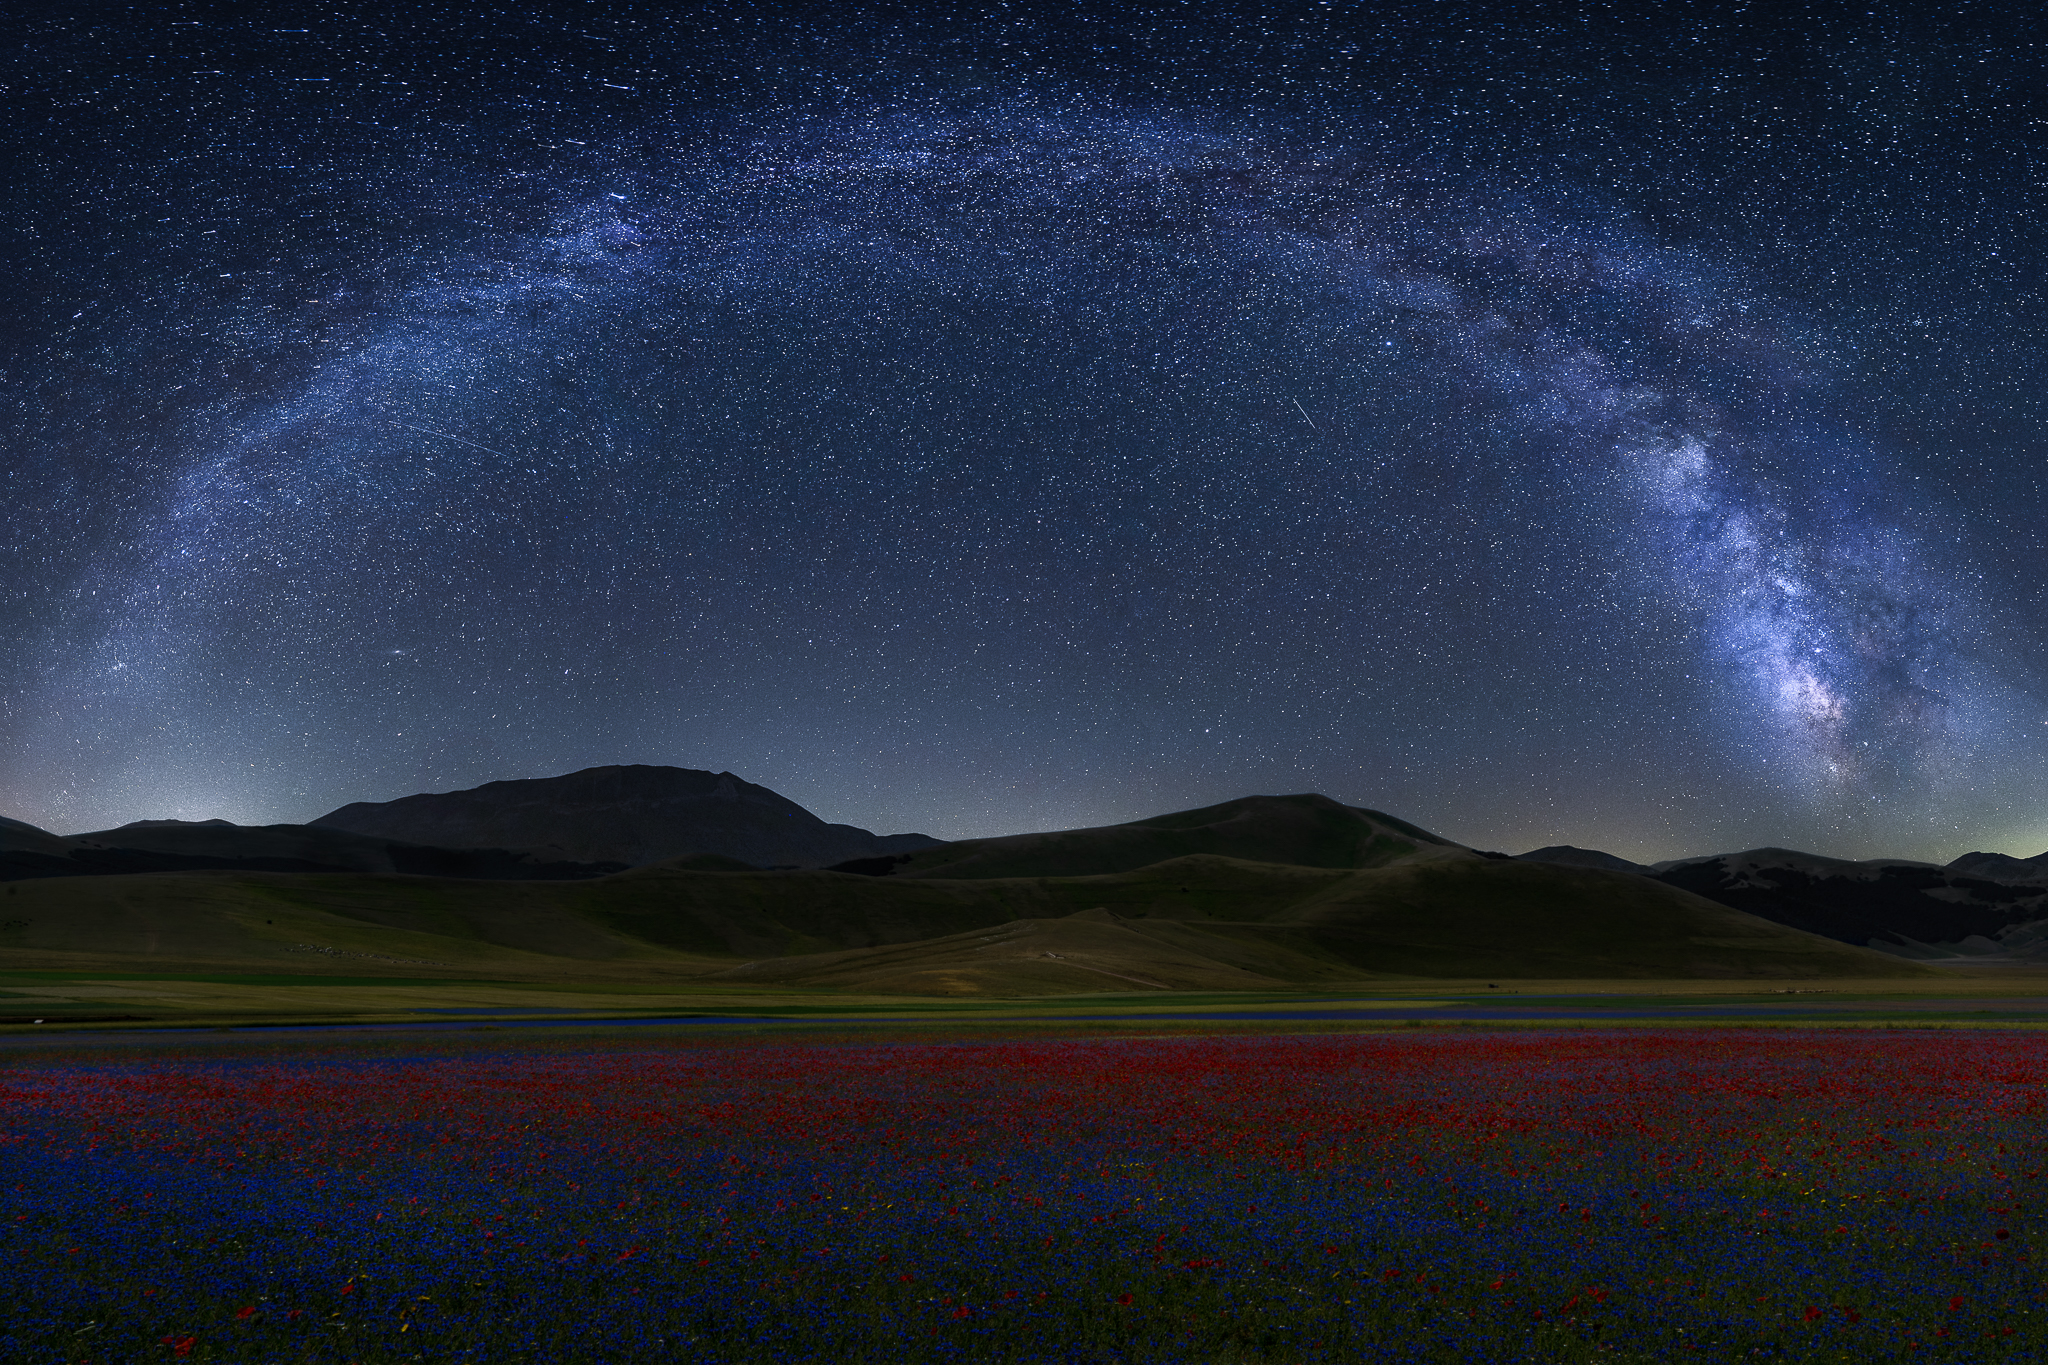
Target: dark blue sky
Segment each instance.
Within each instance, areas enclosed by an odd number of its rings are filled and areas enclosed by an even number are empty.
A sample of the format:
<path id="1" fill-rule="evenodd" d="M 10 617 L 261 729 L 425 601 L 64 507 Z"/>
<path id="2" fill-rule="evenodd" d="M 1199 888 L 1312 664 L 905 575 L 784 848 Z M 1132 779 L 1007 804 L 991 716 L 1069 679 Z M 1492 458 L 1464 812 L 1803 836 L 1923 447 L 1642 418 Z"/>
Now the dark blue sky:
<path id="1" fill-rule="evenodd" d="M 1996 7 L 1463 5 L 828 7 L 591 5 L 69 8 L 15 25 L 4 70 L 12 140 L 30 170 L 7 222 L 5 470 L 0 470 L 0 812 L 68 831 L 146 817 L 301 820 L 340 804 L 623 761 L 732 769 L 840 821 L 954 837 L 1129 819 L 1257 791 L 1323 790 L 1490 848 L 1572 841 L 1646 859 L 1777 842 L 1835 854 L 1937 857 L 2048 848 L 2043 360 L 2041 55 Z"/>

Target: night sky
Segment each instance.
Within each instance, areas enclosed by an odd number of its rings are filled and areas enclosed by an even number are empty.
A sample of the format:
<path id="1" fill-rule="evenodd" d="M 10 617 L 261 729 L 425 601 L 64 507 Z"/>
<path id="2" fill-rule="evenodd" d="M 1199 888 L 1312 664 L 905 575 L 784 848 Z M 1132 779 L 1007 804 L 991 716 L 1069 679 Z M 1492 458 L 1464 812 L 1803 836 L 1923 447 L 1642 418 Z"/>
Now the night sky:
<path id="1" fill-rule="evenodd" d="M 0 812 L 68 833 L 148 817 L 305 820 L 340 804 L 634 761 L 736 771 L 841 822 L 954 838 L 1117 821 L 1259 792 L 1323 791 L 1490 849 L 1570 842 L 1647 860 L 1774 843 L 1852 857 L 2048 849 L 2048 460 L 2044 53 L 2008 6 L 1365 4 L 642 6 L 601 1 L 510 6 L 62 5 L 10 26 L 0 76 L 14 159 L 0 403 Z"/>

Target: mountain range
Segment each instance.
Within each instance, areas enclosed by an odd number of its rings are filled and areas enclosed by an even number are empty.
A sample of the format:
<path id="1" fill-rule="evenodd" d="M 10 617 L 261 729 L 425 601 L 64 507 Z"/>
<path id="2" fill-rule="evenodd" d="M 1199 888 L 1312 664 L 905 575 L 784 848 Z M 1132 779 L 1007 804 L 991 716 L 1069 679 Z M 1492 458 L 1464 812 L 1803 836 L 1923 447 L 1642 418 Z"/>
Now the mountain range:
<path id="1" fill-rule="evenodd" d="M 1845 860 L 1771 847 L 1640 865 L 1597 851 L 1556 845 L 1520 855 L 1520 859 L 1561 866 L 1596 867 L 1651 878 L 1785 925 L 1837 939 L 1922 958 L 1957 956 L 2034 956 L 2040 927 L 2048 923 L 2048 852 L 2026 860 L 1982 851 L 1966 854 L 1945 865 L 1900 859 Z"/>
<path id="2" fill-rule="evenodd" d="M 828 823 L 781 795 L 728 773 L 631 765 L 342 807 L 302 826 L 152 820 L 68 837 L 0 818 L 0 880 L 8 883 L 0 947 L 51 961 L 96 951 L 209 964 L 286 961 L 280 953 L 316 952 L 508 970 L 556 955 L 775 985 L 941 994 L 1087 990 L 1118 979 L 1156 988 L 1302 985 L 1367 976 L 1909 975 L 1928 971 L 1908 959 L 2048 956 L 2048 859 L 1976 853 L 1944 866 L 1898 860 L 1851 862 L 1773 848 L 1640 865 L 1599 851 L 1554 845 L 1515 857 L 1470 848 L 1387 814 L 1313 795 L 1261 796 L 1109 826 L 948 842 Z"/>
<path id="3" fill-rule="evenodd" d="M 493 880 L 565 880 L 597 877 L 654 861 L 696 857 L 726 867 L 815 866 L 936 846 L 941 842 L 919 834 L 881 836 L 847 825 L 829 824 L 791 800 L 728 773 L 635 765 L 592 768 L 556 778 L 494 782 L 475 789 L 344 806 L 303 825 L 238 826 L 226 821 L 145 820 L 65 838 L 14 820 L 0 819 L 0 881 L 39 877 L 195 870 L 398 873 Z"/>

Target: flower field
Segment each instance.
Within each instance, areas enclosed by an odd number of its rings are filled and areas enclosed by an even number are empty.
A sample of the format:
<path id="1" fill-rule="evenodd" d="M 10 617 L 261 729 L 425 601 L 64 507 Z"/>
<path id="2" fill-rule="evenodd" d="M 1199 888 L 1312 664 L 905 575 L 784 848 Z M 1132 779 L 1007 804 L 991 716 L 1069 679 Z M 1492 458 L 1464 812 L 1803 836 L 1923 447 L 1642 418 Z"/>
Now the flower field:
<path id="1" fill-rule="evenodd" d="M 2048 1356 L 2037 1239 L 2048 1037 L 2019 1032 L 1405 1030 L 1353 1035 L 899 1043 L 658 1044 L 576 1051 L 523 1048 L 16 1063 L 0 1082 L 5 1201 L 0 1360 L 374 1362 L 1128 1361 L 2019 1360 Z"/>

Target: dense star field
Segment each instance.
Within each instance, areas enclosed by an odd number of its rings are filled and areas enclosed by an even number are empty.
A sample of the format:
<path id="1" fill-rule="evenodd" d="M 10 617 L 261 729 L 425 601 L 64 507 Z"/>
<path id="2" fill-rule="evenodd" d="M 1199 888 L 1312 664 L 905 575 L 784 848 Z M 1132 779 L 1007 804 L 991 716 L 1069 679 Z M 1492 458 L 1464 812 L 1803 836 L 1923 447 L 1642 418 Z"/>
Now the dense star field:
<path id="1" fill-rule="evenodd" d="M 666 21 L 599 4 L 484 11 L 76 7 L 14 26 L 8 118 L 37 178 L 13 219 L 0 527 L 0 811 L 63 830 L 155 817 L 303 820 L 342 803 L 622 761 L 728 768 L 863 827 L 965 837 L 1130 818 L 1258 791 L 1324 790 L 1489 847 L 1573 841 L 1645 859 L 1764 843 L 1930 858 L 2048 846 L 2033 778 L 2044 761 L 2040 306 L 2032 60 L 1990 19 L 1871 11 L 1757 28 L 1736 13 L 1474 6 L 913 11 L 702 5 Z"/>
<path id="2" fill-rule="evenodd" d="M 1584 1359 L 2039 1360 L 2044 1346 L 2038 1208 L 2044 1051 L 2037 1034 L 1729 1031 L 1498 1035 L 1395 1031 L 1377 1036 L 496 1050 L 39 1062 L 10 1071 L 4 1101 L 4 1354 L 17 1361 L 705 1361 L 1567 1361 Z"/>

